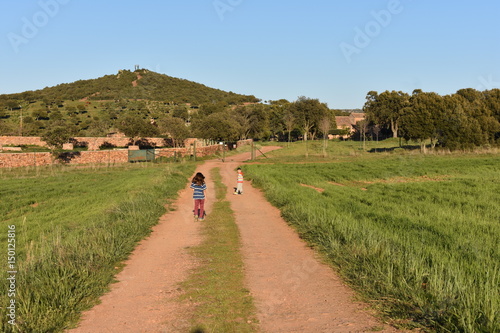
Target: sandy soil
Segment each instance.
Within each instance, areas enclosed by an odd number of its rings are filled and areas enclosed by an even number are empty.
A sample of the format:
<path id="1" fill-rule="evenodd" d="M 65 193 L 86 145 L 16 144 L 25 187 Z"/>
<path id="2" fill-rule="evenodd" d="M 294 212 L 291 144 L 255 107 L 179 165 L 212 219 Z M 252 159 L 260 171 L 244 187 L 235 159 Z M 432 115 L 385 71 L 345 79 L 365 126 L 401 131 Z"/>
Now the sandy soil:
<path id="1" fill-rule="evenodd" d="M 196 170 L 205 174 L 209 189 L 207 195 L 207 213 L 209 214 L 215 196 L 209 170 L 219 166 L 225 184 L 228 188 L 227 198 L 231 203 L 242 238 L 247 287 L 255 299 L 262 332 L 380 332 L 396 332 L 396 330 L 377 321 L 365 304 L 354 301 L 354 292 L 344 285 L 331 268 L 322 263 L 280 216 L 279 211 L 268 203 L 261 192 L 245 181 L 243 195 L 233 195 L 233 189 L 236 185 L 236 168 L 244 161 L 250 158 L 250 153 L 245 153 L 222 161 L 218 160 L 208 161 Z M 69 332 L 188 332 L 187 313 L 191 310 L 180 305 L 174 300 L 182 291 L 178 286 L 187 276 L 197 262 L 186 251 L 200 242 L 200 222 L 194 222 L 192 215 L 192 195 L 186 186 L 176 203 L 177 209 L 164 215 L 150 237 L 141 242 L 117 277 L 118 282 L 113 285 L 110 292 L 101 298 L 101 303 L 85 313 L 79 327 Z M 274 148 L 266 146 L 264 153 Z"/>

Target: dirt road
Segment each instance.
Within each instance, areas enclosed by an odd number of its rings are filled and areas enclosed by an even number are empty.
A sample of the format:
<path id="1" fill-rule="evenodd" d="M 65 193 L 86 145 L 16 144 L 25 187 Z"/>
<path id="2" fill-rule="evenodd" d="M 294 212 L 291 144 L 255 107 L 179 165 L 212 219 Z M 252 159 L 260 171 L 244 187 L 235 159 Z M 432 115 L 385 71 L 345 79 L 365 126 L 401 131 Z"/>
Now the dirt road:
<path id="1" fill-rule="evenodd" d="M 206 175 L 209 189 L 207 196 L 207 211 L 209 215 L 215 196 L 209 170 L 219 166 L 225 184 L 228 189 L 227 198 L 231 203 L 242 238 L 247 287 L 255 299 L 262 332 L 371 332 L 397 332 L 390 327 L 379 322 L 370 314 L 366 306 L 353 300 L 354 293 L 343 284 L 331 268 L 321 263 L 314 254 L 280 216 L 279 211 L 268 203 L 261 192 L 251 187 L 249 183 L 245 181 L 243 195 L 233 195 L 232 190 L 236 185 L 236 168 L 251 156 L 247 153 L 228 158 L 224 163 L 217 160 L 206 162 L 197 169 Z M 102 297 L 102 303 L 85 313 L 79 327 L 70 332 L 187 332 L 189 327 L 185 316 L 190 309 L 180 307 L 174 300 L 179 293 L 178 283 L 184 280 L 196 263 L 186 249 L 200 243 L 200 224 L 192 221 L 192 195 L 186 186 L 176 203 L 177 209 L 164 215 L 149 237 L 140 244 L 117 277 L 118 282 L 112 286 L 112 291 Z M 264 152 L 274 149 L 266 146 Z"/>

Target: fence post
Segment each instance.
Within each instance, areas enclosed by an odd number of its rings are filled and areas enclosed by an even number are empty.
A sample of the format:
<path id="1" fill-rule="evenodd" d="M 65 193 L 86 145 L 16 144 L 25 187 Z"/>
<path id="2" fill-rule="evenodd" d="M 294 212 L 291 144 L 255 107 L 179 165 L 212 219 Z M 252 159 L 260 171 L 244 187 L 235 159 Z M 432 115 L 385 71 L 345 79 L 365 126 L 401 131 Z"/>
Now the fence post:
<path id="1" fill-rule="evenodd" d="M 194 161 L 196 161 L 196 144 L 197 142 L 196 139 L 193 143 L 193 153 Z"/>

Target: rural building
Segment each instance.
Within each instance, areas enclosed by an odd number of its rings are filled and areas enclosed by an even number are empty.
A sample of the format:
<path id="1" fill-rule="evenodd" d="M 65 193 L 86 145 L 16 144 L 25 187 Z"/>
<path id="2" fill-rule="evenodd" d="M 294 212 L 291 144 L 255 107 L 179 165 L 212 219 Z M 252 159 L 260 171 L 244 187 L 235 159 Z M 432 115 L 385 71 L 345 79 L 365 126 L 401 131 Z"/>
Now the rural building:
<path id="1" fill-rule="evenodd" d="M 335 117 L 337 126 L 337 129 L 342 130 L 348 130 L 349 134 L 342 136 L 336 136 L 346 139 L 353 133 L 355 132 L 357 123 L 364 120 L 365 118 L 365 113 L 353 112 L 348 116 L 337 116 Z"/>

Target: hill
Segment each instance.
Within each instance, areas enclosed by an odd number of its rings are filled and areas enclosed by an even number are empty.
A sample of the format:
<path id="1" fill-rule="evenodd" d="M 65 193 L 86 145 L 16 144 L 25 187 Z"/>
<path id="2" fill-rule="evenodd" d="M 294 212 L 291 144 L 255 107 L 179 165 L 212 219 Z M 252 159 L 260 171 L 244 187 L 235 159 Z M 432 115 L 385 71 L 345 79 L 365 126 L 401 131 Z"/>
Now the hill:
<path id="1" fill-rule="evenodd" d="M 255 102 L 259 101 L 255 96 L 243 95 L 208 87 L 202 84 L 187 80 L 173 77 L 144 69 L 140 69 L 133 72 L 128 70 L 120 70 L 116 75 L 106 75 L 97 79 L 81 80 L 71 83 L 67 83 L 34 91 L 28 91 L 20 93 L 0 95 L 0 103 L 6 104 L 10 102 L 13 106 L 22 102 L 30 102 L 45 101 L 45 104 L 58 103 L 62 101 L 91 100 L 125 100 L 129 99 L 155 101 L 164 101 L 174 104 L 189 103 L 196 105 L 203 103 L 224 101 L 229 104 L 240 104 L 246 102 Z"/>
<path id="2" fill-rule="evenodd" d="M 139 126 L 149 136 L 165 130 L 165 126 L 157 126 L 156 121 L 164 122 L 173 117 L 181 119 L 185 124 L 189 124 L 192 116 L 197 114 L 199 109 L 216 110 L 260 101 L 255 96 L 238 94 L 208 87 L 202 84 L 161 74 L 144 69 L 138 69 L 134 71 L 120 70 L 116 75 L 106 75 L 97 79 L 81 80 L 33 91 L 26 91 L 21 93 L 0 95 L 0 135 L 44 136 L 58 128 L 74 136 L 103 136 L 118 131 L 124 131 L 125 124 L 133 124 Z M 178 126 L 185 130 L 187 126 Z"/>

